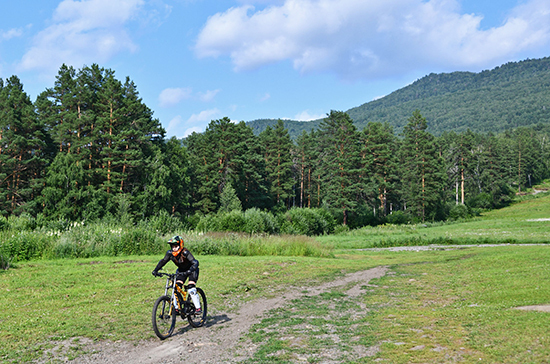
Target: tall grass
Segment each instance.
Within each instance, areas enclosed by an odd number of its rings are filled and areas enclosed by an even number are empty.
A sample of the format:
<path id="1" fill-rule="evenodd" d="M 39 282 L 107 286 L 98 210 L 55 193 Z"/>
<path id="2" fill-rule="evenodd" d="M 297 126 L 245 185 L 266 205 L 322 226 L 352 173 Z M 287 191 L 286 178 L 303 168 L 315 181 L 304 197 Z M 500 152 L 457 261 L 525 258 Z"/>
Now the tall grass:
<path id="1" fill-rule="evenodd" d="M 209 255 L 223 255 L 256 256 L 262 255 L 269 256 L 295 256 L 318 257 L 332 257 L 332 249 L 330 246 L 321 244 L 312 238 L 302 235 L 253 235 L 234 233 L 186 233 L 183 237 L 189 250 L 196 254 Z"/>
<path id="2" fill-rule="evenodd" d="M 201 233 L 185 232 L 182 226 L 173 225 L 169 230 L 165 227 L 170 225 L 154 220 L 135 224 L 123 224 L 112 221 L 103 221 L 91 223 L 73 223 L 60 230 L 55 230 L 45 226 L 30 230 L 14 225 L 0 231 L 0 261 L 3 269 L 8 269 L 10 261 L 23 261 L 35 259 L 70 258 L 89 258 L 103 256 L 142 255 L 162 254 L 167 248 L 166 241 L 174 234 L 184 235 L 188 248 L 196 254 L 253 256 L 260 255 L 331 257 L 331 249 L 305 236 L 222 233 Z"/>

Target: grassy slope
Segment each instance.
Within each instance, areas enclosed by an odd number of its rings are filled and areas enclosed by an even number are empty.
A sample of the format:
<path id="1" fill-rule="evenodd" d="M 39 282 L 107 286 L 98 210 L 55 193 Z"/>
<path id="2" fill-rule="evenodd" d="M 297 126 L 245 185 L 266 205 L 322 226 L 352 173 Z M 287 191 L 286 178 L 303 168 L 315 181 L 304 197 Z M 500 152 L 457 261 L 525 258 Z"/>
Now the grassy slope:
<path id="1" fill-rule="evenodd" d="M 550 243 L 550 221 L 528 221 L 539 219 L 550 219 L 550 195 L 546 194 L 545 196 L 520 202 L 504 209 L 487 212 L 480 217 L 470 221 L 441 224 L 422 224 L 414 225 L 369 227 L 337 235 L 323 236 L 316 239 L 321 242 L 341 249 L 356 248 L 367 248 L 377 246 L 441 243 L 468 244 L 493 243 Z"/>

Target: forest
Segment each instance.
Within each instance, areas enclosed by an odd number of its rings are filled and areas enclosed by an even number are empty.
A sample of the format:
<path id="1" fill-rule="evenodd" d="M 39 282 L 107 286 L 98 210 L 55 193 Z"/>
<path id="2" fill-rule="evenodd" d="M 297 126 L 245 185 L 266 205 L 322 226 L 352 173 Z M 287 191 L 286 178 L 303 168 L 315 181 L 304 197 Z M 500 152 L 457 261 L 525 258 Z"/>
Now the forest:
<path id="1" fill-rule="evenodd" d="M 513 196 L 549 177 L 550 127 L 532 120 L 531 125 L 498 132 L 446 131 L 437 136 L 429 132 L 429 125 L 421 109 L 414 110 L 403 120 L 393 120 L 404 125 L 398 134 L 390 122 L 370 121 L 361 130 L 346 111 L 331 111 L 318 127 L 292 138 L 281 119 L 258 134 L 246 122 L 232 123 L 228 117 L 211 121 L 204 133 L 195 133 L 184 139 L 166 138 L 164 129 L 140 97 L 136 85 L 127 77 L 123 82 L 117 79 L 114 71 L 94 65 L 77 70 L 63 64 L 54 84 L 31 101 L 17 75 L 0 82 L 0 226 L 14 216 L 29 216 L 38 227 L 55 221 L 76 222 L 124 218 L 135 223 L 160 216 L 171 216 L 190 228 L 254 232 L 323 234 L 340 227 L 351 228 L 388 223 L 398 224 L 463 218 L 508 205 Z M 300 221 L 312 221 L 305 230 L 300 230 Z"/>

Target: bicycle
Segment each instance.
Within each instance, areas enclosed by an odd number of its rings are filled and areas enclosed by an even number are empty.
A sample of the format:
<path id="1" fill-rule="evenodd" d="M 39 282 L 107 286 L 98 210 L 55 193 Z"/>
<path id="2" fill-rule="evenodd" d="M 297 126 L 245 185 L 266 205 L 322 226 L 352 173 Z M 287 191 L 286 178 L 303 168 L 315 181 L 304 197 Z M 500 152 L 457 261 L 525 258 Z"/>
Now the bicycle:
<path id="1" fill-rule="evenodd" d="M 190 325 L 195 328 L 203 326 L 206 322 L 207 308 L 207 302 L 205 293 L 201 288 L 196 287 L 200 302 L 202 312 L 197 316 L 195 306 L 188 291 L 188 287 L 186 284 L 183 288 L 176 284 L 176 274 L 161 273 L 157 276 L 166 276 L 167 278 L 164 295 L 160 296 L 155 302 L 152 313 L 152 324 L 155 334 L 162 340 L 171 336 L 174 330 L 177 316 L 180 315 L 183 320 L 187 319 Z M 169 290 L 172 290 L 169 296 Z"/>

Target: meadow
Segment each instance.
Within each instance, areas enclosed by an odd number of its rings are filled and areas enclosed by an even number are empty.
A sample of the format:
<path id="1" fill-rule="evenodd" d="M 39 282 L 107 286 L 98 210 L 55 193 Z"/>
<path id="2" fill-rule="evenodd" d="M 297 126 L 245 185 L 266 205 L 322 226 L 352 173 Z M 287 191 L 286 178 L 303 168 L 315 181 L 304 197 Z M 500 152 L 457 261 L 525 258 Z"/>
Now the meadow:
<path id="1" fill-rule="evenodd" d="M 489 212 L 469 221 L 411 226 L 386 226 L 315 238 L 299 237 L 279 237 L 271 241 L 232 235 L 197 236 L 193 239 L 201 266 L 200 286 L 208 293 L 210 316 L 233 311 L 257 298 L 281 295 L 291 287 L 334 281 L 346 273 L 387 265 L 389 274 L 372 282 L 359 297 L 347 297 L 345 288 L 334 289 L 315 298 L 304 297 L 290 302 L 285 311 L 270 312 L 245 336 L 259 347 L 250 363 L 267 362 L 280 363 L 301 361 L 320 362 L 332 347 L 337 363 L 368 363 L 380 360 L 393 363 L 457 362 L 544 363 L 550 361 L 550 313 L 516 310 L 520 306 L 550 304 L 549 245 L 505 245 L 493 247 L 440 247 L 424 251 L 398 251 L 371 249 L 388 245 L 390 241 L 397 245 L 442 243 L 465 244 L 494 243 L 549 243 L 550 219 L 550 196 L 537 196 L 502 210 Z M 150 326 L 150 313 L 155 299 L 163 293 L 164 280 L 153 278 L 151 271 L 161 257 L 163 246 L 159 245 L 151 254 L 78 257 L 55 259 L 45 257 L 16 262 L 7 270 L 0 270 L 0 363 L 19 363 L 42 359 L 61 342 L 70 347 L 68 358 L 74 359 L 87 353 L 87 347 L 78 343 L 83 339 L 118 341 L 156 340 Z M 212 252 L 216 241 L 225 241 L 226 251 Z M 248 256 L 228 255 L 236 247 L 248 252 Z M 253 246 L 265 246 L 254 252 Z"/>
<path id="2" fill-rule="evenodd" d="M 382 225 L 374 227 L 366 227 L 339 234 L 321 236 L 316 239 L 324 244 L 332 246 L 338 249 L 353 249 L 400 246 L 440 244 L 457 244 L 461 245 L 476 244 L 522 244 L 545 243 L 550 242 L 550 196 L 547 192 L 524 199 L 504 209 L 488 211 L 468 220 L 464 220 L 407 225 Z"/>

